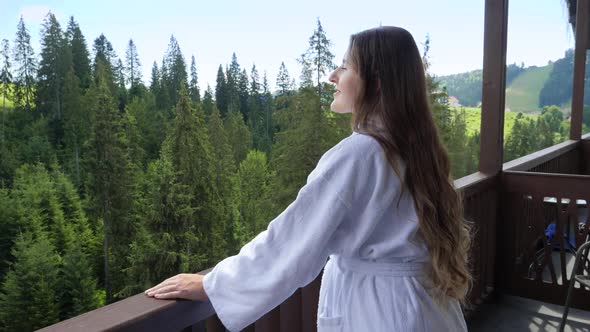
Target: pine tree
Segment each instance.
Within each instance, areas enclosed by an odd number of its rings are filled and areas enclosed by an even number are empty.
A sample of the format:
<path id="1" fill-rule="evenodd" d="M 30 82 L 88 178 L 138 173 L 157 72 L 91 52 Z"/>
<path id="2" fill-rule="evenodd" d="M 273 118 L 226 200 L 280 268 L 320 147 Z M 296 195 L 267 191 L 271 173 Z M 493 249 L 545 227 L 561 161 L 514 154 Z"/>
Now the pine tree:
<path id="1" fill-rule="evenodd" d="M 147 178 L 150 192 L 138 240 L 133 244 L 129 259 L 131 265 L 127 270 L 131 282 L 126 292 L 132 292 L 134 287 L 140 287 L 160 281 L 164 278 L 180 272 L 196 271 L 212 264 L 225 255 L 225 242 L 219 217 L 221 204 L 216 187 L 211 180 L 214 176 L 214 168 L 211 149 L 202 111 L 191 107 L 186 87 L 182 85 L 179 94 L 179 102 L 176 107 L 176 119 L 162 147 L 161 158 L 150 165 Z"/>
<path id="2" fill-rule="evenodd" d="M 94 94 L 95 101 L 92 111 L 95 115 L 89 147 L 88 169 L 90 177 L 88 188 L 91 201 L 93 216 L 103 221 L 103 250 L 104 266 L 103 275 L 107 301 L 112 300 L 115 293 L 123 288 L 123 276 L 122 271 L 128 251 L 128 246 L 132 242 L 135 229 L 135 224 L 131 214 L 133 210 L 133 197 L 132 186 L 133 176 L 130 171 L 131 167 L 127 151 L 126 140 L 121 122 L 121 115 L 118 111 L 109 91 L 106 69 L 99 60 L 96 70 L 97 74 L 96 79 L 97 85 L 91 88 L 90 93 Z"/>
<path id="3" fill-rule="evenodd" d="M 477 131 L 468 138 L 467 142 L 465 162 L 465 175 L 474 173 L 478 171 L 479 163 L 480 141 L 480 135 L 478 131 Z"/>
<path id="4" fill-rule="evenodd" d="M 15 260 L 4 280 L 0 294 L 0 330 L 5 331 L 31 331 L 59 322 L 59 304 L 56 300 L 58 285 L 58 270 L 60 259 L 50 241 L 42 234 L 34 236 L 30 233 L 25 233 L 16 238 L 13 254 Z"/>
<path id="5" fill-rule="evenodd" d="M 214 93 L 209 85 L 207 85 L 207 89 L 205 91 L 203 98 L 202 107 L 208 123 L 210 118 L 210 117 L 213 111 L 213 108 L 216 107 L 215 101 L 213 99 L 213 93 Z M 219 113 L 219 108 L 218 111 Z"/>
<path id="6" fill-rule="evenodd" d="M 159 92 L 160 86 L 160 73 L 156 61 L 154 61 L 152 68 L 151 74 L 150 85 L 150 92 L 155 96 L 157 96 Z"/>
<path id="7" fill-rule="evenodd" d="M 227 85 L 225 77 L 221 64 L 218 69 L 217 78 L 216 77 L 215 97 L 216 105 L 220 112 L 223 117 L 225 117 L 227 113 L 228 102 L 228 98 Z"/>
<path id="8" fill-rule="evenodd" d="M 118 101 L 118 108 L 120 112 L 124 112 L 126 106 L 128 101 L 128 93 L 126 87 L 126 83 L 125 83 L 128 79 L 125 72 L 125 67 L 123 64 L 121 59 L 118 59 L 117 64 L 114 69 L 115 74 L 114 78 L 116 85 L 117 89 Z"/>
<path id="9" fill-rule="evenodd" d="M 164 72 L 158 69 L 157 63 L 154 61 L 151 74 L 150 87 L 150 92 L 154 95 L 157 108 L 160 110 L 168 111 L 170 102 L 168 92 L 166 85 L 165 79 L 163 79 Z"/>
<path id="10" fill-rule="evenodd" d="M 17 221 L 20 231 L 31 233 L 34 237 L 38 237 L 46 233 L 48 239 L 57 252 L 62 254 L 74 236 L 73 228 L 68 227 L 68 221 L 61 204 L 57 189 L 53 180 L 49 173 L 42 164 L 31 165 L 25 164 L 17 169 L 11 194 L 16 208 Z"/>
<path id="11" fill-rule="evenodd" d="M 147 165 L 147 161 L 156 159 L 158 158 L 162 143 L 166 135 L 166 128 L 168 124 L 168 120 L 164 117 L 164 113 L 158 110 L 155 98 L 151 93 L 142 98 L 135 98 L 127 105 L 128 129 L 132 131 L 127 135 L 130 142 L 132 160 L 135 160 L 138 165 L 142 165 L 142 168 Z M 136 138 L 130 137 L 131 133 Z M 136 124 L 132 124 L 133 120 Z M 142 164 L 141 160 L 145 161 Z"/>
<path id="12" fill-rule="evenodd" d="M 222 234 L 233 234 L 235 223 L 238 219 L 237 214 L 237 208 L 235 202 L 235 197 L 236 191 L 233 187 L 233 177 L 236 171 L 236 167 L 231 146 L 229 145 L 229 141 L 218 109 L 212 104 L 212 110 L 209 118 L 208 129 L 210 141 L 212 149 L 212 159 L 214 166 L 213 181 L 219 193 L 219 196 L 222 201 L 221 221 L 225 221 L 225 228 Z M 229 250 L 228 254 L 234 254 L 238 248 L 237 241 L 231 239 L 228 244 Z"/>
<path id="13" fill-rule="evenodd" d="M 248 80 L 248 76 L 246 71 L 247 70 L 243 69 L 239 74 L 239 78 L 237 83 L 237 88 L 239 103 L 239 109 L 243 116 L 246 123 L 248 122 L 250 116 L 249 99 L 249 93 L 250 95 L 249 89 L 250 89 Z"/>
<path id="14" fill-rule="evenodd" d="M 126 75 L 126 80 L 129 85 L 129 93 L 131 97 L 138 96 L 140 95 L 140 85 L 142 84 L 142 80 L 141 65 L 137 49 L 132 39 L 130 39 L 127 46 L 126 55 L 126 59 L 125 64 L 124 71 Z"/>
<path id="15" fill-rule="evenodd" d="M 293 103 L 287 108 L 277 112 L 277 123 L 281 130 L 274 135 L 275 143 L 272 150 L 271 161 L 272 169 L 276 174 L 276 178 L 273 182 L 273 192 L 275 207 L 274 212 L 277 214 L 285 208 L 295 198 L 298 191 L 305 183 L 307 177 L 316 165 L 322 154 L 337 143 L 337 136 L 323 112 L 318 111 L 319 107 L 319 98 L 313 90 L 305 89 L 297 94 Z"/>
<path id="16" fill-rule="evenodd" d="M 261 151 L 267 152 L 267 139 L 265 111 L 263 102 L 265 98 L 261 94 L 261 86 L 258 73 L 256 66 L 253 66 L 251 73 L 251 79 L 250 94 L 248 103 L 249 115 L 247 121 L 249 129 L 252 135 L 253 145 L 254 148 Z"/>
<path id="17" fill-rule="evenodd" d="M 82 171 L 81 167 L 82 153 L 82 147 L 89 137 L 90 129 L 90 118 L 88 112 L 84 111 L 82 99 L 81 85 L 72 68 L 70 68 L 65 77 L 63 103 L 64 119 L 65 149 L 71 153 L 70 158 L 67 159 L 65 167 L 68 171 L 74 180 L 78 188 L 82 188 Z"/>
<path id="18" fill-rule="evenodd" d="M 230 65 L 226 69 L 226 83 L 227 112 L 242 112 L 242 116 L 244 113 L 240 109 L 239 83 L 240 79 L 241 69 L 239 64 L 235 53 L 232 53 L 232 59 Z"/>
<path id="19" fill-rule="evenodd" d="M 188 77 L 186 69 L 186 62 L 183 56 L 179 45 L 174 36 L 171 36 L 167 51 L 162 65 L 164 74 L 162 74 L 162 80 L 165 82 L 172 105 L 176 105 L 179 100 L 179 92 L 182 84 L 186 87 L 188 84 Z"/>
<path id="20" fill-rule="evenodd" d="M 9 194 L 9 189 L 0 188 L 0 276 L 4 276 L 9 263 L 13 261 L 13 258 L 11 254 L 11 249 L 18 232 L 19 225 L 18 225 L 16 208 L 13 200 Z"/>
<path id="21" fill-rule="evenodd" d="M 5 135 L 6 110 L 6 101 L 8 97 L 12 90 L 12 80 L 11 67 L 10 56 L 9 41 L 4 38 L 0 44 L 0 80 L 1 84 L 0 89 L 0 93 L 2 96 L 2 124 L 0 138 L 0 146 L 4 147 L 6 133 Z"/>
<path id="22" fill-rule="evenodd" d="M 522 143 L 523 132 L 527 129 L 523 128 L 522 113 L 518 113 L 512 128 L 504 146 L 504 162 L 510 161 L 519 157 L 523 156 L 523 141 Z"/>
<path id="23" fill-rule="evenodd" d="M 535 127 L 538 136 L 537 145 L 538 149 L 543 149 L 552 146 L 554 143 L 554 133 L 551 129 L 549 124 L 547 123 L 543 117 L 539 117 L 536 122 Z"/>
<path id="24" fill-rule="evenodd" d="M 234 162 L 236 166 L 239 165 L 242 160 L 244 160 L 248 152 L 252 147 L 252 138 L 249 130 L 245 123 L 241 113 L 239 112 L 229 112 L 224 120 L 224 127 L 228 136 L 229 143 L 233 151 Z"/>
<path id="25" fill-rule="evenodd" d="M 264 118 L 263 123 L 264 121 L 263 129 L 264 127 L 264 139 L 261 141 L 259 143 L 258 149 L 265 152 L 270 159 L 270 157 L 273 139 L 273 129 L 274 127 L 272 117 L 272 112 L 274 108 L 274 99 L 270 91 L 266 70 L 263 75 L 262 89 L 260 99 L 262 113 Z"/>
<path id="26" fill-rule="evenodd" d="M 26 111 L 30 112 L 33 104 L 34 94 L 35 75 L 37 70 L 37 65 L 35 55 L 30 40 L 30 35 L 24 23 L 23 17 L 21 16 L 17 29 L 16 38 L 14 43 L 14 47 L 15 79 L 15 100 L 16 104 L 24 106 Z"/>
<path id="27" fill-rule="evenodd" d="M 281 66 L 280 66 L 276 81 L 277 88 L 279 89 L 279 94 L 282 95 L 286 95 L 291 89 L 291 79 L 289 75 L 288 71 L 284 63 L 285 62 L 281 62 Z"/>
<path id="28" fill-rule="evenodd" d="M 198 78 L 195 59 L 194 55 L 192 55 L 191 58 L 190 75 L 189 90 L 189 94 L 192 102 L 195 103 L 200 103 L 200 93 L 198 83 Z"/>
<path id="29" fill-rule="evenodd" d="M 105 301 L 101 297 L 97 289 L 97 281 L 94 275 L 90 259 L 82 250 L 82 240 L 76 239 L 64 254 L 60 271 L 60 280 L 58 285 L 61 295 L 60 302 L 61 320 L 76 316 L 99 307 Z"/>
<path id="30" fill-rule="evenodd" d="M 95 39 L 93 46 L 95 56 L 93 64 L 93 76 L 95 85 L 98 85 L 99 76 L 101 76 L 108 88 L 112 96 L 118 96 L 119 94 L 117 82 L 116 78 L 117 56 L 112 45 L 105 36 L 102 34 Z M 99 65 L 103 73 L 99 75 L 98 70 Z"/>
<path id="31" fill-rule="evenodd" d="M 46 17 L 43 24 L 41 46 L 42 44 L 41 59 L 38 72 L 37 97 L 37 107 L 39 111 L 50 119 L 50 124 L 52 141 L 57 148 L 61 147 L 64 134 L 63 129 L 63 90 L 66 73 L 69 68 L 72 67 L 72 58 L 67 41 L 64 37 L 59 23 L 54 14 L 50 12 Z"/>
<path id="32" fill-rule="evenodd" d="M 247 243 L 255 236 L 266 228 L 271 219 L 270 196 L 270 184 L 271 174 L 267 164 L 266 155 L 260 151 L 252 150 L 241 163 L 238 171 L 237 180 L 239 195 L 239 199 L 238 208 L 240 216 L 239 223 L 240 227 L 235 230 L 239 233 L 235 236 L 239 241 L 240 247 Z"/>
<path id="33" fill-rule="evenodd" d="M 466 151 L 467 138 L 466 131 L 465 110 L 455 112 L 450 130 L 449 141 L 445 143 L 451 163 L 451 173 L 454 178 L 459 178 L 465 175 L 467 175 L 465 171 L 465 159 L 467 158 Z"/>
<path id="34" fill-rule="evenodd" d="M 312 70 L 316 85 L 317 93 L 320 98 L 320 108 L 325 104 L 324 99 L 328 99 L 323 93 L 325 83 L 324 85 L 322 82 L 322 78 L 337 66 L 333 63 L 334 57 L 330 50 L 331 42 L 327 37 L 318 17 L 317 22 L 317 26 L 309 40 L 309 46 L 306 52 L 302 56 L 302 62 L 304 66 L 309 65 L 309 69 L 303 69 L 306 70 Z M 306 72 L 305 75 L 309 75 Z"/>
<path id="35" fill-rule="evenodd" d="M 91 73 L 90 58 L 87 44 L 78 24 L 75 20 L 71 15 L 66 32 L 66 38 L 68 41 L 69 47 L 71 51 L 74 74 L 79 78 L 80 86 L 84 91 L 90 87 L 91 79 Z"/>

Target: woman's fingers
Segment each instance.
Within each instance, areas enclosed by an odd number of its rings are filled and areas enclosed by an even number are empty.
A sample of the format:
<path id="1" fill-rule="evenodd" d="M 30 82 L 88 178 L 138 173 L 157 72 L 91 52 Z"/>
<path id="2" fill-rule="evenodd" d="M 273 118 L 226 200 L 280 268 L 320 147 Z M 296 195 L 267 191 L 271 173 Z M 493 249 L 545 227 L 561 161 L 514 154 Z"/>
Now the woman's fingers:
<path id="1" fill-rule="evenodd" d="M 171 285 L 175 285 L 176 283 L 175 278 L 176 276 L 167 279 L 159 284 L 145 291 L 145 294 L 149 296 L 151 296 L 155 293 L 160 291 L 159 290 L 165 287 L 167 287 Z"/>
<path id="2" fill-rule="evenodd" d="M 148 295 L 157 297 L 162 294 L 169 293 L 175 291 L 180 291 L 179 287 L 177 285 L 173 284 L 165 286 L 164 286 L 157 289 L 148 294 Z"/>
<path id="3" fill-rule="evenodd" d="M 181 293 L 180 291 L 170 291 L 172 292 L 162 293 L 156 294 L 154 297 L 158 299 L 175 299 L 180 297 Z"/>
<path id="4" fill-rule="evenodd" d="M 179 274 L 166 280 L 155 286 L 145 291 L 145 295 L 159 299 L 166 299 L 179 298 L 193 300 L 207 301 L 208 299 L 203 287 L 203 276 L 196 274 Z"/>

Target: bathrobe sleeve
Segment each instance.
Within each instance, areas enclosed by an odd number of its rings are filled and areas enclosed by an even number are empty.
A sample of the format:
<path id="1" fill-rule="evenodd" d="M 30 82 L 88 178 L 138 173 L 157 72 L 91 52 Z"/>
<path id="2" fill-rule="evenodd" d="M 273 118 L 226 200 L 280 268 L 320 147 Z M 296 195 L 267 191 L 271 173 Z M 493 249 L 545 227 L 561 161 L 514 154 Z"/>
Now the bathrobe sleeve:
<path id="1" fill-rule="evenodd" d="M 268 228 L 243 247 L 237 255 L 224 259 L 208 274 L 204 277 L 204 288 L 218 316 L 227 329 L 231 331 L 241 330 L 287 299 L 297 288 L 305 286 L 316 278 L 325 264 L 330 253 L 330 239 L 349 214 L 353 200 L 362 194 L 359 187 L 366 161 L 366 151 L 361 152 L 354 144 L 345 144 L 341 143 L 325 154 L 309 177 L 306 185 L 300 189 L 296 199 L 277 217 L 269 224 Z"/>

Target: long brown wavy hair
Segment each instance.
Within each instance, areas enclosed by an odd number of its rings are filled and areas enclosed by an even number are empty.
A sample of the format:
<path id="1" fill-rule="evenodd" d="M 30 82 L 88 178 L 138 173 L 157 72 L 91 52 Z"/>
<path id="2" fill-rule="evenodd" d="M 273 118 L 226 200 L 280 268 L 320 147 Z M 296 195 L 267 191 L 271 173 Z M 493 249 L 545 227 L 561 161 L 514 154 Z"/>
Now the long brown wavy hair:
<path id="1" fill-rule="evenodd" d="M 432 278 L 438 298 L 452 297 L 464 303 L 471 284 L 471 276 L 468 265 L 468 253 L 471 241 L 469 224 L 464 220 L 461 194 L 455 190 L 450 172 L 450 162 L 445 148 L 442 144 L 432 114 L 426 86 L 426 76 L 421 56 L 414 40 L 409 32 L 399 27 L 381 27 L 360 32 L 351 36 L 348 54 L 349 62 L 361 77 L 362 87 L 352 115 L 352 129 L 358 131 L 362 128 L 363 132 L 375 138 L 385 151 L 388 161 L 397 174 L 401 175 L 397 157 L 406 164 L 402 188 L 412 194 L 419 222 L 420 232 L 428 248 L 432 264 Z M 373 123 L 381 123 L 380 130 Z"/>

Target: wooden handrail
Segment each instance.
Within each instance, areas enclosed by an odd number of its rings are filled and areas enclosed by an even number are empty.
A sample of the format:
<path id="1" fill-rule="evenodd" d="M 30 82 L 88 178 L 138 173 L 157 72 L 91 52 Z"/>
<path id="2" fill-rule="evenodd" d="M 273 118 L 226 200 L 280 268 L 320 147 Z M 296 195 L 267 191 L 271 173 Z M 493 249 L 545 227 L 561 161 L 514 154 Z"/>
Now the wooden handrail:
<path id="1" fill-rule="evenodd" d="M 569 197 L 573 196 L 580 197 L 585 197 L 589 195 L 590 185 L 590 175 L 563 174 L 532 172 L 512 171 L 504 171 L 502 178 L 503 190 L 506 192 L 533 192 L 540 195 Z"/>
<path id="2" fill-rule="evenodd" d="M 75 332 L 116 331 L 134 332 L 138 331 L 179 331 L 207 319 L 215 313 L 210 302 L 204 302 L 181 300 L 158 300 L 141 293 L 125 299 L 94 310 L 47 327 L 38 331 L 45 332 Z M 212 269 L 209 269 L 198 273 L 204 275 Z"/>
<path id="3" fill-rule="evenodd" d="M 525 171 L 535 167 L 548 161 L 556 158 L 561 155 L 573 150 L 577 148 L 579 144 L 579 141 L 573 140 L 569 140 L 538 151 L 503 164 L 503 171 Z"/>

